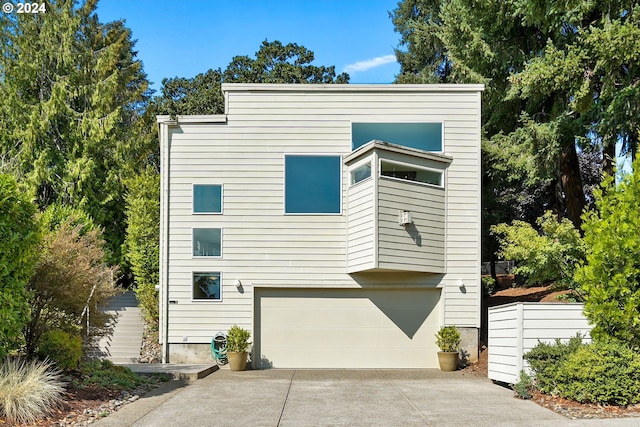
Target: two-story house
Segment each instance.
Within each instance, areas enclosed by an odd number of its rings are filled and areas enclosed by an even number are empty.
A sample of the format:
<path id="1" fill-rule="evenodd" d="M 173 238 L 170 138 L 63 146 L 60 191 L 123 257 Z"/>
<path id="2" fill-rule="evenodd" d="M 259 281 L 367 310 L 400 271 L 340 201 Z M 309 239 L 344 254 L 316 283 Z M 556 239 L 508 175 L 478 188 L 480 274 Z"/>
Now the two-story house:
<path id="1" fill-rule="evenodd" d="M 161 205 L 160 337 L 165 361 L 175 363 L 211 362 L 210 345 L 213 335 L 237 324 L 252 331 L 252 364 L 258 368 L 400 368 L 437 367 L 437 349 L 434 335 L 441 325 L 456 325 L 463 331 L 463 347 L 471 360 L 477 358 L 480 321 L 480 143 L 481 85 L 321 85 L 223 84 L 227 108 L 224 115 L 158 117 L 162 160 Z"/>

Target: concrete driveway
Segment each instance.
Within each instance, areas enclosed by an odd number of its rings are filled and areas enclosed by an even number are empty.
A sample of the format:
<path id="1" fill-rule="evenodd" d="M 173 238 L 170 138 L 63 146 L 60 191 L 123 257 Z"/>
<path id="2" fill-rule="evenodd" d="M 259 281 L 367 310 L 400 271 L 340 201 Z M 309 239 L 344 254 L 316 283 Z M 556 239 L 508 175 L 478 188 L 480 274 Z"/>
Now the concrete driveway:
<path id="1" fill-rule="evenodd" d="M 639 425 L 640 419 L 569 420 L 532 402 L 514 398 L 512 391 L 494 384 L 488 380 L 458 373 L 443 373 L 436 370 L 275 370 L 235 372 L 223 369 L 188 385 L 176 381 L 166 384 L 97 423 L 98 427 L 113 426 L 434 426 L 591 426 Z"/>

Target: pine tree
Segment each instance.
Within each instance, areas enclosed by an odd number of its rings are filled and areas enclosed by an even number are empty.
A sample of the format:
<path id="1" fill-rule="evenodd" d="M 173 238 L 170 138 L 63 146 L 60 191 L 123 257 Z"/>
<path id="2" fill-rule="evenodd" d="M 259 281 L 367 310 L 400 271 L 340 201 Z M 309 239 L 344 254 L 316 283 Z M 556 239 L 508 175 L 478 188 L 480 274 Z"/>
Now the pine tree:
<path id="1" fill-rule="evenodd" d="M 110 262 L 120 262 L 120 247 L 124 238 L 123 178 L 140 168 L 150 150 L 145 142 L 150 140 L 149 122 L 145 109 L 149 96 L 147 80 L 140 61 L 136 59 L 130 32 L 121 21 L 102 24 L 95 13 L 97 0 L 89 0 L 79 5 L 70 0 L 47 1 L 47 13 L 31 14 L 3 14 L 1 27 L 3 43 L 0 49 L 0 104 L 3 110 L 11 112 L 0 119 L 0 168 L 16 176 L 35 199 L 41 209 L 55 202 L 77 207 L 89 214 L 105 230 Z"/>

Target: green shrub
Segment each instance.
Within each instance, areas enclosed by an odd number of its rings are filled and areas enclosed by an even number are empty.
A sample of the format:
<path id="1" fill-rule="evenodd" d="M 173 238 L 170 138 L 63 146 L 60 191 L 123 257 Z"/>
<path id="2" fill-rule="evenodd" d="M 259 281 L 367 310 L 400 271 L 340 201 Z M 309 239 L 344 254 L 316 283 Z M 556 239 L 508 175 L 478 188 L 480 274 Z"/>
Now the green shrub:
<path id="1" fill-rule="evenodd" d="M 65 205 L 57 202 L 48 206 L 44 211 L 39 214 L 39 219 L 40 225 L 43 230 L 54 231 L 64 224 L 67 224 L 73 227 L 80 227 L 79 231 L 81 235 L 89 231 L 98 229 L 93 220 L 86 212 L 76 207 Z"/>
<path id="2" fill-rule="evenodd" d="M 534 381 L 533 377 L 528 374 L 523 370 L 520 370 L 519 381 L 512 386 L 516 396 L 522 399 L 530 399 L 535 388 Z"/>
<path id="3" fill-rule="evenodd" d="M 489 276 L 482 276 L 481 279 L 483 295 L 490 296 L 495 292 L 496 286 L 496 281 L 493 277 Z"/>
<path id="4" fill-rule="evenodd" d="M 461 339 L 459 331 L 456 326 L 442 326 L 436 335 L 436 345 L 440 348 L 442 352 L 454 352 L 458 351 Z"/>
<path id="5" fill-rule="evenodd" d="M 152 326 L 158 326 L 159 311 L 158 292 L 155 287 L 159 284 L 159 263 L 160 183 L 159 174 L 152 169 L 148 169 L 126 183 L 128 190 L 125 197 L 126 203 L 127 227 L 124 247 L 125 257 L 131 266 L 134 276 L 136 285 L 135 290 L 141 311 L 146 322 Z"/>
<path id="6" fill-rule="evenodd" d="M 576 270 L 575 279 L 584 293 L 585 315 L 594 326 L 591 336 L 604 339 L 611 337 L 640 348 L 640 159 L 633 164 L 633 175 L 626 175 L 617 186 L 610 177 L 604 180 L 601 189 L 594 192 L 597 210 L 583 214 L 584 241 L 587 247 L 586 263 Z"/>
<path id="7" fill-rule="evenodd" d="M 613 342 L 597 342 L 587 345 L 583 345 L 565 359 L 558 368 L 558 394 L 563 397 L 585 403 L 593 403 L 623 405 L 635 404 L 640 402 L 640 355 L 624 344 Z"/>
<path id="8" fill-rule="evenodd" d="M 234 324 L 230 329 L 227 336 L 227 352 L 246 352 L 249 346 L 250 332 Z"/>
<path id="9" fill-rule="evenodd" d="M 491 231 L 498 239 L 500 246 L 499 256 L 503 259 L 516 261 L 517 266 L 512 272 L 525 276 L 528 285 L 545 284 L 551 282 L 556 282 L 568 288 L 575 288 L 573 278 L 575 269 L 580 261 L 584 259 L 585 254 L 584 247 L 578 231 L 568 219 L 557 220 L 556 216 L 548 210 L 543 216 L 536 220 L 539 230 L 534 229 L 530 224 L 522 221 L 515 221 L 511 224 L 500 224 L 491 227 Z"/>
<path id="10" fill-rule="evenodd" d="M 29 309 L 27 283 L 33 272 L 38 256 L 39 228 L 35 217 L 36 207 L 25 194 L 19 191 L 15 179 L 8 175 L 0 174 L 0 361 L 10 350 L 17 349 L 22 328 L 28 319 Z"/>
<path id="11" fill-rule="evenodd" d="M 562 342 L 558 339 L 553 343 L 539 342 L 538 345 L 524 355 L 535 375 L 536 383 L 536 387 L 542 392 L 546 394 L 553 394 L 557 393 L 558 385 L 561 380 L 559 373 L 559 369 L 562 362 L 570 355 L 583 345 L 581 336 L 578 335 L 567 342 Z"/>
<path id="12" fill-rule="evenodd" d="M 41 337 L 38 351 L 38 355 L 43 358 L 48 358 L 54 362 L 60 369 L 72 369 L 77 367 L 83 353 L 82 346 L 82 339 L 80 336 L 71 334 L 60 330 L 51 330 L 45 332 Z"/>
<path id="13" fill-rule="evenodd" d="M 16 359 L 6 359 L 0 367 L 0 412 L 11 423 L 32 423 L 45 416 L 54 408 L 63 401 L 62 395 L 64 391 L 63 384 L 60 380 L 60 372 L 51 368 L 51 363 L 38 361 L 27 362 Z"/>

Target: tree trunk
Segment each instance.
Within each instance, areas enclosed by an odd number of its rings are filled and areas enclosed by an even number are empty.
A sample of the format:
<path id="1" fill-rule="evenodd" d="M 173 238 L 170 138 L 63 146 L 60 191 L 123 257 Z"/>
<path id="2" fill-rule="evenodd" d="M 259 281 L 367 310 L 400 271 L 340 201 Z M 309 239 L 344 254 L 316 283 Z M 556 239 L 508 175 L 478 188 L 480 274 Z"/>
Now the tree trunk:
<path id="1" fill-rule="evenodd" d="M 565 202 L 566 216 L 579 231 L 581 224 L 581 215 L 583 211 L 585 202 L 583 189 L 575 143 L 571 142 L 564 148 L 560 158 L 560 164 L 559 164 L 561 183 Z"/>
<path id="2" fill-rule="evenodd" d="M 635 162 L 637 154 L 637 151 L 639 139 L 639 134 L 638 130 L 635 130 L 630 133 L 629 140 L 630 141 L 629 146 L 630 144 L 631 158 L 632 162 Z"/>
<path id="3" fill-rule="evenodd" d="M 615 143 L 612 143 L 603 147 L 603 172 L 610 176 L 614 176 L 615 160 Z"/>

